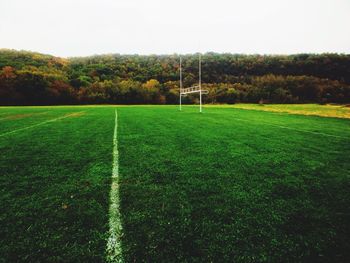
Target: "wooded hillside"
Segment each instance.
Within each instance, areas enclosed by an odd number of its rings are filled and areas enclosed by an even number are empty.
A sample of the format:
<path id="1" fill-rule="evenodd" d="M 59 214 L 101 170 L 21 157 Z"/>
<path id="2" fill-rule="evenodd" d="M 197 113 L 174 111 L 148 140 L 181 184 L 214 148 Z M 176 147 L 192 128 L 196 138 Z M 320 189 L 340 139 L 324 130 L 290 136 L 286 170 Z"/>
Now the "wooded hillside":
<path id="1" fill-rule="evenodd" d="M 179 82 L 178 63 L 179 55 L 152 55 L 148 56 L 111 54 L 87 57 L 80 57 L 67 59 L 31 52 L 0 49 L 0 105 L 38 105 L 61 104 L 113 103 L 124 104 L 173 104 L 178 102 Z M 328 102 L 343 103 L 350 103 L 350 55 L 338 54 L 304 54 L 284 56 L 280 55 L 247 55 L 207 53 L 202 55 L 202 74 L 203 86 L 211 92 L 203 98 L 206 103 L 258 102 L 262 100 L 267 103 L 304 103 L 311 102 L 324 103 Z M 188 86 L 197 82 L 198 60 L 198 54 L 183 56 L 184 84 Z M 197 96 L 189 96 L 185 98 L 185 103 L 194 103 L 198 100 Z"/>

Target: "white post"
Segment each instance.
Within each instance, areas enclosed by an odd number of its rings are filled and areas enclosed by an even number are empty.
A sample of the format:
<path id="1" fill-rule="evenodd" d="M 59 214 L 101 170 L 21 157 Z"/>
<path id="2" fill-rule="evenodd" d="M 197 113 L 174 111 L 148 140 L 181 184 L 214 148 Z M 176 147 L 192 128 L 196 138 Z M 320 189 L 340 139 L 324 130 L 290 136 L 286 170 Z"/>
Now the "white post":
<path id="1" fill-rule="evenodd" d="M 179 109 L 181 112 L 182 108 L 181 94 L 182 90 L 182 59 L 180 55 L 180 90 L 179 97 L 180 95 L 179 102 Z"/>
<path id="2" fill-rule="evenodd" d="M 202 96 L 201 81 L 201 54 L 199 54 L 199 81 L 200 97 L 200 112 L 202 112 Z"/>

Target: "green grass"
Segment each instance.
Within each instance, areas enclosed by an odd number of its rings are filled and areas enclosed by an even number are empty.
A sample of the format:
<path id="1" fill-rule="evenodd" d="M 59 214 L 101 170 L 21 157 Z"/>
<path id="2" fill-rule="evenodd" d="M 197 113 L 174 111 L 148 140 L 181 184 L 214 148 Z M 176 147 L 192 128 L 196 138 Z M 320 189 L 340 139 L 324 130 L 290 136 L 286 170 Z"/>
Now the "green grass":
<path id="1" fill-rule="evenodd" d="M 346 119 L 297 115 L 211 106 L 206 108 L 204 114 L 199 114 L 197 107 L 185 107 L 182 113 L 174 106 L 131 106 L 118 108 L 118 135 L 121 211 L 124 234 L 122 238 L 123 254 L 126 262 L 301 262 L 346 262 L 350 257 L 350 136 L 350 121 Z M 22 107 L 0 108 L 0 226 L 0 262 L 37 262 L 41 261 L 104 262 L 108 225 L 109 192 L 111 182 L 114 118 L 114 107 Z M 2 136 L 1 134 L 80 111 L 83 115 L 64 118 Z M 1 119 L 3 115 L 22 115 L 19 119 Z"/>
<path id="2" fill-rule="evenodd" d="M 97 109 L 93 110 L 85 109 L 86 114 L 79 117 L 66 118 L 30 129 L 0 137 L 0 190 L 0 201 L 1 205 L 0 222 L 1 226 L 0 233 L 0 261 L 9 262 L 82 262 L 103 261 L 104 255 L 106 232 L 108 228 L 108 206 L 112 157 L 111 152 L 111 145 L 114 123 L 110 121 L 113 117 L 113 112 Z M 0 121 L 1 132 L 17 129 L 74 112 L 80 112 L 81 108 L 13 108 L 13 113 L 26 112 L 49 111 L 49 114 L 38 117 L 32 115 L 30 119 L 6 120 Z"/>

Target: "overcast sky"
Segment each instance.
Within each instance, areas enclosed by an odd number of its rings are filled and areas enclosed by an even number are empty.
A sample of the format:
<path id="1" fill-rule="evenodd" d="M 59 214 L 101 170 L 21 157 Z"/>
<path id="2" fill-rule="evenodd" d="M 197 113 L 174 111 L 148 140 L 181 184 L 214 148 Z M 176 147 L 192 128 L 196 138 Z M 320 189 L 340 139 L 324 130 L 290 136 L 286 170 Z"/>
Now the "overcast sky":
<path id="1" fill-rule="evenodd" d="M 158 54 L 203 52 L 212 51 L 216 52 L 276 54 L 336 52 L 343 53 L 350 53 L 350 0 L 199 0 L 56 0 L 0 0 L 0 48 L 23 49 L 61 56 L 81 56 L 108 53 L 135 54 Z"/>

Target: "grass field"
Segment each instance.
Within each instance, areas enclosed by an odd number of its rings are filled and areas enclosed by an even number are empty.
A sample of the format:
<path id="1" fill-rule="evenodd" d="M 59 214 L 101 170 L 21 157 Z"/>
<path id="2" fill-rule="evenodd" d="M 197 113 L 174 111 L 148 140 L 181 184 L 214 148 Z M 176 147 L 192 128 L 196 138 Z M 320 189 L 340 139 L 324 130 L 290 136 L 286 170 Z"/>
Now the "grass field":
<path id="1" fill-rule="evenodd" d="M 120 218 L 123 229 L 121 240 L 122 255 L 125 262 L 348 262 L 350 255 L 350 119 L 300 115 L 262 110 L 250 110 L 221 106 L 206 107 L 203 114 L 199 114 L 197 107 L 186 106 L 182 113 L 174 106 L 78 106 L 74 107 L 1 107 L 0 113 L 0 262 L 105 262 L 109 235 L 110 199 L 114 158 L 118 156 L 118 192 L 120 200 Z M 118 114 L 117 127 L 117 143 L 118 155 L 113 154 L 113 143 L 116 109 Z"/>

